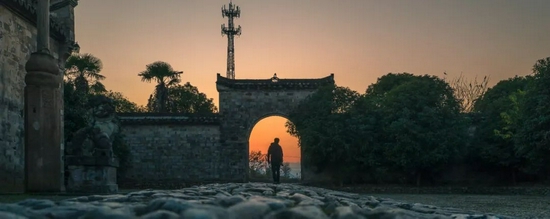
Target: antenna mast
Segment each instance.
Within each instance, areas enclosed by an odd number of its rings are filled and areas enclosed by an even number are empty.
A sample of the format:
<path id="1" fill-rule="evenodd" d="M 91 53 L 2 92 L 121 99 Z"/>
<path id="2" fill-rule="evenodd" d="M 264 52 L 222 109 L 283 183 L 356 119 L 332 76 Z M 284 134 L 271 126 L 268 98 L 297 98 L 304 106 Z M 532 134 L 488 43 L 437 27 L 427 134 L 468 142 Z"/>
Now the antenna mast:
<path id="1" fill-rule="evenodd" d="M 223 18 L 228 17 L 228 24 L 227 28 L 223 23 L 221 27 L 222 36 L 226 34 L 228 39 L 227 58 L 227 78 L 231 79 L 235 79 L 235 68 L 234 45 L 234 35 L 241 36 L 241 29 L 240 25 L 235 28 L 233 21 L 233 17 L 240 18 L 240 8 L 232 3 L 231 0 L 227 9 L 224 4 L 221 10 Z"/>

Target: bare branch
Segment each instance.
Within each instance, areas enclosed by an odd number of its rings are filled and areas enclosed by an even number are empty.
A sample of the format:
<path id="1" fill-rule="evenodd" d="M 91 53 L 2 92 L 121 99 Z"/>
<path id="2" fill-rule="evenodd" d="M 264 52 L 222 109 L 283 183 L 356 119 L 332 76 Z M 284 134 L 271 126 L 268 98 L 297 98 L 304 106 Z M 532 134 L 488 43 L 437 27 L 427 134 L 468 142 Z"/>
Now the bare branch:
<path id="1" fill-rule="evenodd" d="M 461 111 L 467 113 L 472 111 L 474 107 L 476 101 L 484 96 L 488 88 L 489 77 L 484 75 L 483 80 L 479 81 L 477 76 L 472 80 L 467 80 L 461 72 L 460 77 L 450 80 L 444 79 L 451 87 L 454 91 L 455 97 L 460 101 L 461 105 Z M 445 71 L 443 75 L 448 75 Z"/>

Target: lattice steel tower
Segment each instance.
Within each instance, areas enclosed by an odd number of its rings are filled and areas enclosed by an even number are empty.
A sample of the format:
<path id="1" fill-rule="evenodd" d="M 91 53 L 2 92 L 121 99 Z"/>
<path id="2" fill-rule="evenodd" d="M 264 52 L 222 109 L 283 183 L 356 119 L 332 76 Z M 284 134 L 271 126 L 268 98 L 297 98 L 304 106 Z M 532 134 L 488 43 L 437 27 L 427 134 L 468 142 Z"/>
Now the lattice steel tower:
<path id="1" fill-rule="evenodd" d="M 234 27 L 233 18 L 240 18 L 240 8 L 232 3 L 231 0 L 227 9 L 224 4 L 222 8 L 222 17 L 228 17 L 228 24 L 227 28 L 223 23 L 221 27 L 222 35 L 227 35 L 228 40 L 227 57 L 227 78 L 231 79 L 235 79 L 235 67 L 234 44 L 234 36 L 237 35 L 237 36 L 241 35 L 241 29 L 240 25 L 236 28 Z"/>

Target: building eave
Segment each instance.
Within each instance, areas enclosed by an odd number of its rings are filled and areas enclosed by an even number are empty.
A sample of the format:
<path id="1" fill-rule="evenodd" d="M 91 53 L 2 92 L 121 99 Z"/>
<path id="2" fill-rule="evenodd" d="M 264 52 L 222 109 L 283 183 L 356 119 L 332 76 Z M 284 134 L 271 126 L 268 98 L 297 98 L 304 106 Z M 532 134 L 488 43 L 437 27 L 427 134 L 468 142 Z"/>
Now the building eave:
<path id="1" fill-rule="evenodd" d="M 219 74 L 217 74 L 217 79 L 216 83 L 219 91 L 224 88 L 228 88 L 236 90 L 313 90 L 318 89 L 323 86 L 330 85 L 335 83 L 334 78 L 334 74 L 323 78 L 311 79 L 281 79 L 277 78 L 275 82 L 273 79 L 231 79 L 223 77 Z"/>
<path id="2" fill-rule="evenodd" d="M 0 2 L 0 4 L 5 6 L 9 10 L 23 18 L 25 20 L 29 22 L 36 27 L 37 23 L 37 17 L 35 5 L 32 4 L 31 1 L 25 0 L 4 0 Z M 50 16 L 50 37 L 51 37 L 60 42 L 72 42 L 73 40 L 68 34 L 64 27 L 58 23 L 54 16 Z"/>

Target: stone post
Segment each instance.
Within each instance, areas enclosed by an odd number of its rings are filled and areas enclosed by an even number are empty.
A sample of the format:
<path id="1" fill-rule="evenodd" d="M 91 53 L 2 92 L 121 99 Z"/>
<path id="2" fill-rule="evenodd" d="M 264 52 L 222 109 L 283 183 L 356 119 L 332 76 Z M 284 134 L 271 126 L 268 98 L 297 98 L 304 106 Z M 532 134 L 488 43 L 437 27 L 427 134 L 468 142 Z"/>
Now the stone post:
<path id="1" fill-rule="evenodd" d="M 25 184 L 26 192 L 60 192 L 65 191 L 63 171 L 64 166 L 62 158 L 63 151 L 61 146 L 62 142 L 61 115 L 61 85 L 62 79 L 57 61 L 49 52 L 50 29 L 49 22 L 49 0 L 38 0 L 37 13 L 37 52 L 32 53 L 25 67 L 27 74 L 25 77 L 26 88 L 25 86 Z"/>

